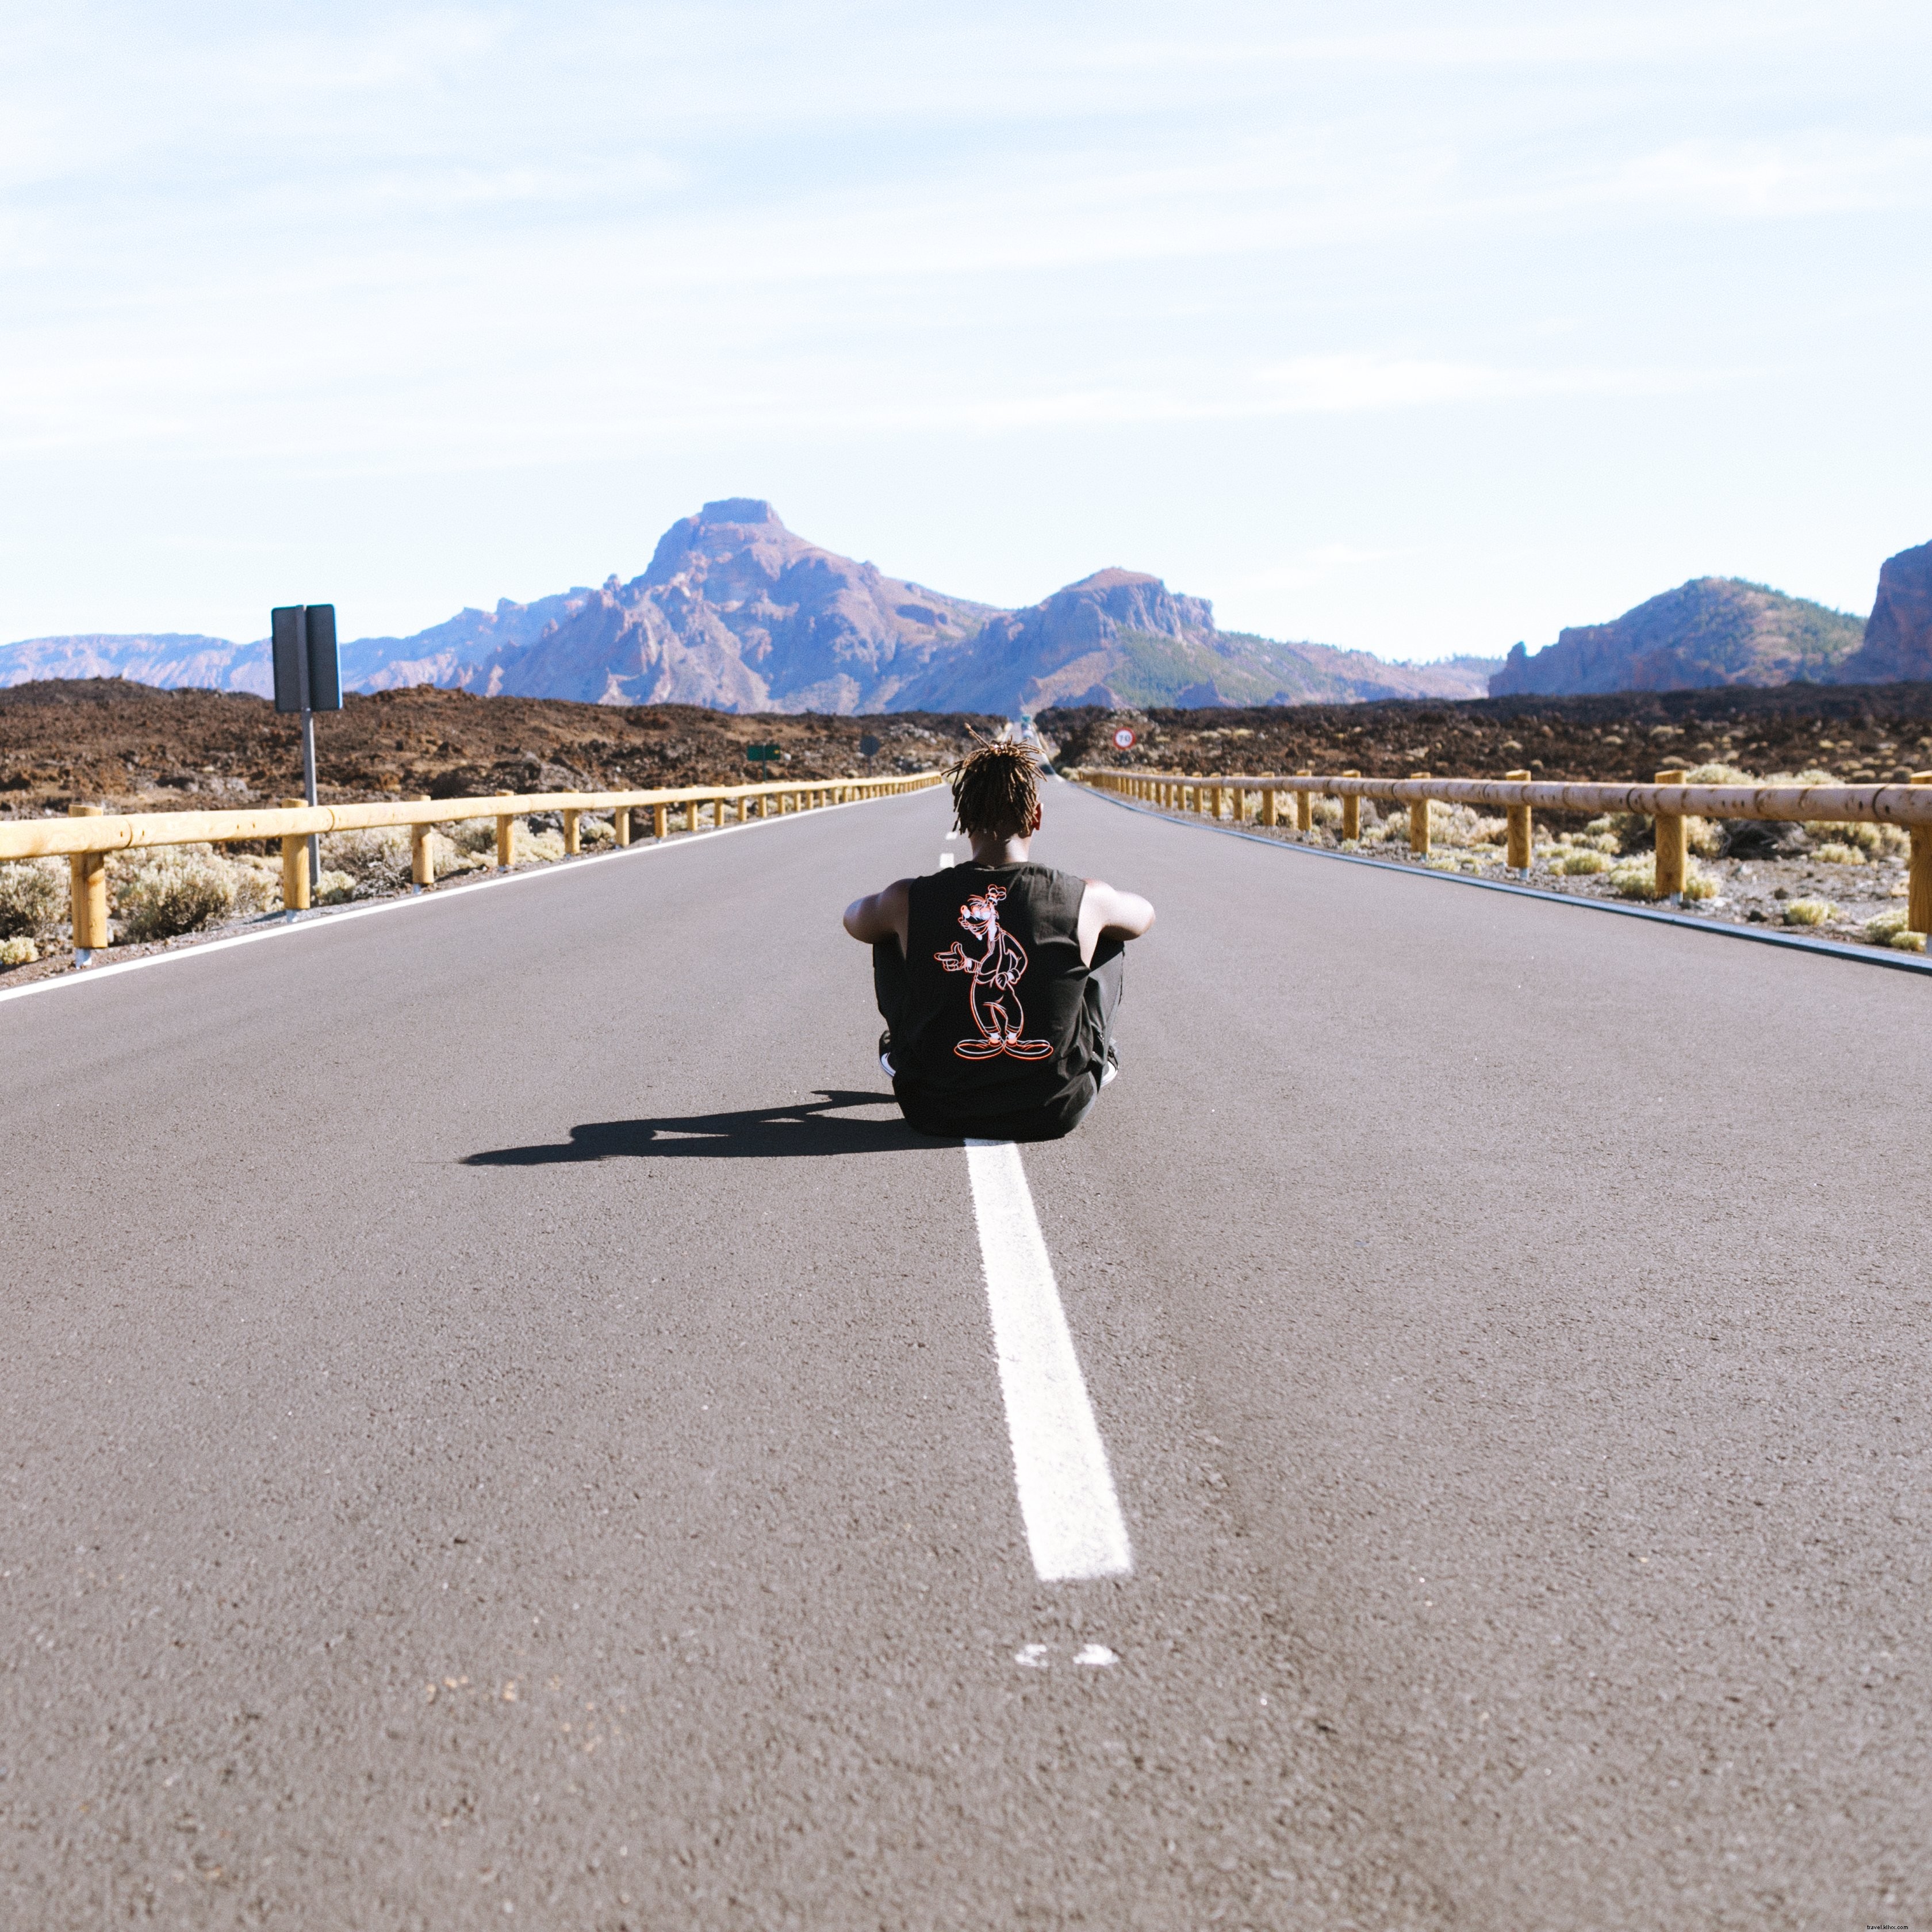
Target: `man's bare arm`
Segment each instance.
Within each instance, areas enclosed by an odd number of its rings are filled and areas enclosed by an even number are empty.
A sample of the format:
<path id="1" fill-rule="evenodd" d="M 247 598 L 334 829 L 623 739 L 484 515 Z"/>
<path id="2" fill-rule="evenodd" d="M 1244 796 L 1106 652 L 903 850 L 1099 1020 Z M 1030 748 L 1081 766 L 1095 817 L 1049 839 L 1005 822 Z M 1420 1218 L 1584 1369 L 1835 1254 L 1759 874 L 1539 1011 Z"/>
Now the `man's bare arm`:
<path id="1" fill-rule="evenodd" d="M 908 944 L 909 880 L 900 879 L 877 893 L 854 901 L 842 916 L 844 928 L 856 940 L 874 945 L 890 938 L 897 938 L 903 956 Z"/>
<path id="2" fill-rule="evenodd" d="M 1150 902 L 1138 895 L 1114 888 L 1100 880 L 1088 880 L 1082 900 L 1079 919 L 1078 936 L 1082 961 L 1090 964 L 1096 947 L 1102 938 L 1127 940 L 1141 938 L 1150 928 L 1156 916 Z"/>

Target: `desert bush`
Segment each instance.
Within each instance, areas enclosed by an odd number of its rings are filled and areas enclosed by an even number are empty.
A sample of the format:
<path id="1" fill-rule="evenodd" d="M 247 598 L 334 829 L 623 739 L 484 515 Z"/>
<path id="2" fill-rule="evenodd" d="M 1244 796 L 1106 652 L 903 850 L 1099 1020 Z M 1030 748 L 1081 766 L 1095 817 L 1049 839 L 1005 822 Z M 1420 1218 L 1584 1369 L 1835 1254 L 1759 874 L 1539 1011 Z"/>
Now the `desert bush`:
<path id="1" fill-rule="evenodd" d="M 1723 824 L 1694 815 L 1685 819 L 1686 841 L 1689 851 L 1700 858 L 1714 859 L 1722 856 L 1726 847 L 1726 833 Z"/>
<path id="2" fill-rule="evenodd" d="M 410 833 L 407 827 L 392 826 L 352 830 L 323 836 L 320 842 L 320 860 L 325 874 L 343 874 L 350 878 L 352 895 L 367 897 L 405 889 L 410 882 L 412 854 Z"/>
<path id="3" fill-rule="evenodd" d="M 579 820 L 580 845 L 584 848 L 593 849 L 615 844 L 615 832 L 610 819 L 585 817 Z"/>
<path id="4" fill-rule="evenodd" d="M 488 853 L 494 856 L 496 830 L 493 818 L 463 820 L 456 823 L 449 836 L 455 850 L 465 855 Z"/>
<path id="5" fill-rule="evenodd" d="M 1612 854 L 1624 854 L 1640 849 L 1653 839 L 1653 821 L 1641 814 L 1618 813 L 1606 814 L 1589 821 L 1586 831 L 1600 850 Z"/>
<path id="6" fill-rule="evenodd" d="M 21 934 L 0 941 L 0 968 L 8 968 L 36 962 L 40 956 L 38 947 L 34 938 Z"/>
<path id="7" fill-rule="evenodd" d="M 1655 882 L 1654 854 L 1647 854 L 1626 860 L 1610 869 L 1608 884 L 1618 896 L 1635 900 L 1653 901 L 1660 896 Z"/>
<path id="8" fill-rule="evenodd" d="M 1850 866 L 1862 866 L 1865 862 L 1864 854 L 1850 844 L 1836 842 L 1820 844 L 1811 856 L 1820 862 Z"/>
<path id="9" fill-rule="evenodd" d="M 1759 782 L 1750 774 L 1738 768 L 1720 763 L 1710 763 L 1687 770 L 1685 782 L 1695 784 L 1754 784 Z"/>
<path id="10" fill-rule="evenodd" d="M 460 821 L 454 828 L 452 842 L 457 853 L 470 857 L 470 864 L 453 863 L 451 870 L 467 870 L 492 866 L 495 864 L 496 828 L 494 819 Z M 512 863 L 520 864 L 558 859 L 564 855 L 561 830 L 532 831 L 526 820 L 519 818 L 512 824 Z M 1324 823 L 1318 801 L 1316 822 L 1318 825 Z M 1333 808 L 1333 822 L 1339 825 L 1340 813 L 1338 807 Z M 406 861 L 402 872 L 405 884 L 408 878 Z"/>
<path id="11" fill-rule="evenodd" d="M 1887 943 L 1891 949 L 1924 953 L 1927 948 L 1927 934 L 1906 929 L 1902 929 L 1892 935 Z"/>
<path id="12" fill-rule="evenodd" d="M 1828 901 L 1807 898 L 1792 901 L 1784 908 L 1783 919 L 1786 924 L 1803 927 L 1814 927 L 1828 922 L 1836 916 L 1837 908 Z"/>
<path id="13" fill-rule="evenodd" d="M 28 860 L 0 863 L 0 940 L 36 938 L 51 931 L 63 919 L 68 896 L 67 868 L 56 860 Z"/>
<path id="14" fill-rule="evenodd" d="M 1577 876 L 1595 874 L 1610 869 L 1611 862 L 1609 858 L 1600 851 L 1589 848 L 1573 848 L 1564 854 L 1557 868 L 1564 875 Z"/>
<path id="15" fill-rule="evenodd" d="M 1864 938 L 1875 944 L 1889 944 L 1894 934 L 1908 930 L 1908 914 L 1903 907 L 1883 910 L 1867 921 L 1863 928 Z"/>
<path id="16" fill-rule="evenodd" d="M 1862 863 L 1864 855 L 1876 855 L 1883 846 L 1878 825 L 1862 823 L 1807 822 L 1803 829 L 1811 838 L 1821 842 L 1817 856 L 1822 859 L 1828 848 L 1854 854 L 1850 858 L 1829 860 L 1826 862 Z"/>
<path id="17" fill-rule="evenodd" d="M 231 916 L 236 910 L 236 891 L 231 868 L 208 847 L 189 845 L 110 856 L 110 888 L 124 941 L 135 944 L 164 940 L 207 927 Z"/>
<path id="18" fill-rule="evenodd" d="M 1627 859 L 1611 869 L 1608 882 L 1618 896 L 1640 901 L 1655 901 L 1662 896 L 1656 884 L 1654 854 L 1645 854 Z M 1716 896 L 1716 882 L 1693 863 L 1687 866 L 1681 897 L 1687 902 L 1700 902 Z"/>

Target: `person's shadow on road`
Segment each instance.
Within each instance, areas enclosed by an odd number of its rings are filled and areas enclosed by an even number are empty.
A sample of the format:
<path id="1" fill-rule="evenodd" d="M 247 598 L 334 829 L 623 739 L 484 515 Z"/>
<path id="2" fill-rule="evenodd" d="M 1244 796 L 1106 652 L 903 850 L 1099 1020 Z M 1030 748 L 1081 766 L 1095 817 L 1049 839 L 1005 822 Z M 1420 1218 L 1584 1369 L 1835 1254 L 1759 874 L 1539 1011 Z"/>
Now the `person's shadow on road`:
<path id="1" fill-rule="evenodd" d="M 766 1159 L 858 1154 L 931 1148 L 946 1143 L 915 1132 L 902 1120 L 838 1118 L 836 1109 L 892 1103 L 891 1094 L 820 1090 L 815 1102 L 699 1115 L 590 1123 L 572 1127 L 568 1142 L 494 1149 L 465 1156 L 461 1164 L 488 1167 L 521 1167 L 630 1157 L 734 1159 Z"/>

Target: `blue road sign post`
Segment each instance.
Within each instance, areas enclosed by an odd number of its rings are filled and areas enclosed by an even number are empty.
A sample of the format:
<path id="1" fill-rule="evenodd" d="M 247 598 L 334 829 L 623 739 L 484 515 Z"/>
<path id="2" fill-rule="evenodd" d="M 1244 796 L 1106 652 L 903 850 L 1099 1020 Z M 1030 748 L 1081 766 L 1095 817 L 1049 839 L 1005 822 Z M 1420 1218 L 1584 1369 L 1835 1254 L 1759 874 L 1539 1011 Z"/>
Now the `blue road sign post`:
<path id="1" fill-rule="evenodd" d="M 276 710 L 301 715 L 304 796 L 310 806 L 318 803 L 313 715 L 318 710 L 340 711 L 342 704 L 334 606 L 329 604 L 277 608 L 272 612 L 272 646 Z M 320 873 L 318 838 L 312 834 L 308 841 L 311 895 L 319 893 Z"/>

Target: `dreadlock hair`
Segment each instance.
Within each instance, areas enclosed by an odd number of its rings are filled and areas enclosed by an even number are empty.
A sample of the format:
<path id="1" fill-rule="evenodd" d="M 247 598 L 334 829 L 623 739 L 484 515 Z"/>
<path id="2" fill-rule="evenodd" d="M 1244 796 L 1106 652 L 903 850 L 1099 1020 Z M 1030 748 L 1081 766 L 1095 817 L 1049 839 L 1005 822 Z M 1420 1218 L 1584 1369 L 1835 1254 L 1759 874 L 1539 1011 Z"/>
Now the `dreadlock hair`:
<path id="1" fill-rule="evenodd" d="M 1030 834 L 1038 806 L 1036 776 L 1040 758 L 1031 747 L 1016 740 L 986 740 L 968 728 L 973 746 L 950 770 L 956 826 L 966 836 L 1024 837 Z"/>

